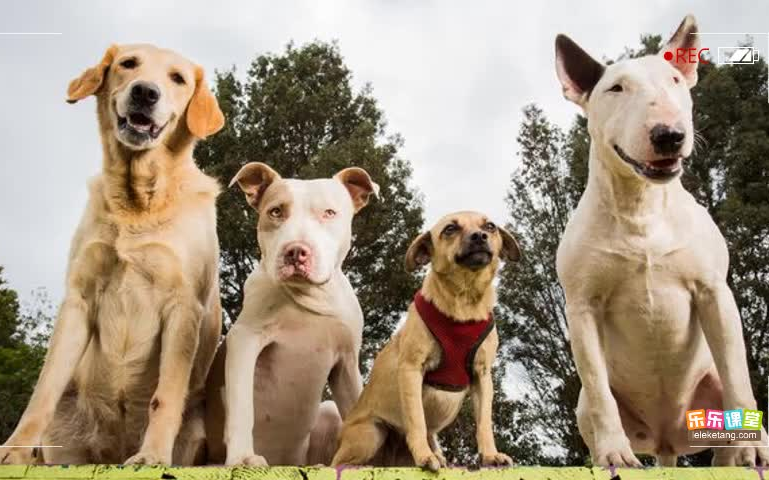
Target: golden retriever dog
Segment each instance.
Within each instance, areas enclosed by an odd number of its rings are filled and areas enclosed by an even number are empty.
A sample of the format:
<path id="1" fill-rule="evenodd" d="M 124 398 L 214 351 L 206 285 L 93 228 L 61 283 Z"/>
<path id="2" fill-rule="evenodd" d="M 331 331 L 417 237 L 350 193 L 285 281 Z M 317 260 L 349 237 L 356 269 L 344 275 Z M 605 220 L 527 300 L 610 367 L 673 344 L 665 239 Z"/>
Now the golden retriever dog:
<path id="1" fill-rule="evenodd" d="M 37 462 L 72 464 L 92 463 L 191 464 L 204 460 L 203 392 L 206 375 L 215 353 L 221 325 L 215 202 L 219 189 L 217 182 L 197 169 L 192 156 L 196 141 L 219 131 L 225 120 L 203 77 L 203 69 L 175 53 L 147 45 L 122 45 L 109 47 L 100 62 L 70 82 L 67 101 L 73 103 L 91 95 L 96 95 L 99 130 L 103 146 L 103 170 L 89 185 L 89 201 L 71 244 L 65 293 L 42 371 L 29 403 L 15 431 L 0 450 L 0 463 L 19 464 Z"/>
<path id="2" fill-rule="evenodd" d="M 478 445 L 482 465 L 512 465 L 511 457 L 497 451 L 492 429 L 493 388 L 491 371 L 498 345 L 498 338 L 492 315 L 496 297 L 493 281 L 501 259 L 516 261 L 520 256 L 519 246 L 511 234 L 489 221 L 485 215 L 474 212 L 457 212 L 444 217 L 430 230 L 414 240 L 406 255 L 406 267 L 409 272 L 431 262 L 432 267 L 409 309 L 405 323 L 377 356 L 370 379 L 357 403 L 346 419 L 340 437 L 340 446 L 332 462 L 333 466 L 370 464 L 381 465 L 414 464 L 434 471 L 446 465 L 436 435 L 454 421 L 468 392 L 472 395 Z M 412 457 L 404 459 L 397 444 L 403 435 Z"/>

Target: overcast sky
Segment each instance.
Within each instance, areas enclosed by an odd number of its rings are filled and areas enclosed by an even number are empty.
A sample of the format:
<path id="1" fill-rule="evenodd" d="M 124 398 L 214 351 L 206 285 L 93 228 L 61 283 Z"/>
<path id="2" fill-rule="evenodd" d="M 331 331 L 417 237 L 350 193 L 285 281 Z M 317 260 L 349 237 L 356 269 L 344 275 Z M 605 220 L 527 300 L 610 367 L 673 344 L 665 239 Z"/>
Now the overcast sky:
<path id="1" fill-rule="evenodd" d="M 625 46 L 637 46 L 641 32 L 669 35 L 687 12 L 695 13 L 703 32 L 769 32 L 769 4 L 766 0 L 718 2 L 714 0 L 621 2 L 615 1 L 467 2 L 402 0 L 380 1 L 201 1 L 172 2 L 133 0 L 129 2 L 0 0 L 0 32 L 61 32 L 56 36 L 0 35 L 0 262 L 10 283 L 26 299 L 33 288 L 45 286 L 56 303 L 61 299 L 68 246 L 86 200 L 86 180 L 99 172 L 101 161 L 93 98 L 71 106 L 64 102 L 67 81 L 98 60 L 109 43 L 149 42 L 176 50 L 211 70 L 236 66 L 242 72 L 257 54 L 281 51 L 289 40 L 299 45 L 314 39 L 338 41 L 357 88 L 369 82 L 388 121 L 389 132 L 402 134 L 406 142 L 401 154 L 414 166 L 414 183 L 424 195 L 428 223 L 456 209 L 476 209 L 487 213 L 502 223 L 505 219 L 504 194 L 517 164 L 515 139 L 524 105 L 536 101 L 557 124 L 566 126 L 578 110 L 562 98 L 553 65 L 553 43 L 556 33 L 566 32 L 597 57 L 618 55 Z M 705 45 L 714 48 L 735 44 L 742 36 L 702 36 Z M 767 35 L 754 37 L 766 55 Z"/>

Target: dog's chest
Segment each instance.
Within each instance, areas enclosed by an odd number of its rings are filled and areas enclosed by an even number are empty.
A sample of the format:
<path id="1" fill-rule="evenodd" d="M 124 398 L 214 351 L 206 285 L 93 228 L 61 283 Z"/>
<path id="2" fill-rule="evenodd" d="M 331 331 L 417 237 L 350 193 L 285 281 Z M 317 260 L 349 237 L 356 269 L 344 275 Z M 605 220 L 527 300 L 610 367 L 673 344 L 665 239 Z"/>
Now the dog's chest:
<path id="1" fill-rule="evenodd" d="M 340 321 L 295 311 L 294 316 L 283 318 L 278 331 L 274 332 L 273 342 L 265 348 L 257 359 L 254 384 L 254 438 L 256 448 L 269 458 L 285 452 L 286 445 L 302 445 L 315 422 L 324 391 L 333 370 L 345 354 L 355 348 L 352 331 Z"/>
<path id="2" fill-rule="evenodd" d="M 593 282 L 596 298 L 602 298 L 602 316 L 599 326 L 601 341 L 613 376 L 626 377 L 627 383 L 636 383 L 639 379 L 634 373 L 640 366 L 647 375 L 651 373 L 671 377 L 675 375 L 674 370 L 691 364 L 694 358 L 704 359 L 704 341 L 694 305 L 697 285 L 707 269 L 697 245 L 671 236 L 662 241 L 641 237 L 616 239 L 601 253 L 593 256 L 595 268 L 591 273 L 589 282 Z"/>
<path id="3" fill-rule="evenodd" d="M 267 346 L 257 360 L 255 375 L 255 396 L 278 410 L 287 398 L 305 399 L 311 397 L 320 397 L 332 370 L 344 355 L 355 350 L 354 335 L 348 326 L 336 319 L 308 314 L 302 315 L 297 312 L 293 316 L 285 318 L 275 332 L 272 343 Z"/>
<path id="4" fill-rule="evenodd" d="M 157 375 L 153 368 L 148 368 L 148 363 L 155 365 L 160 350 L 159 339 L 162 327 L 162 312 L 175 288 L 180 288 L 184 282 L 179 255 L 171 246 L 167 236 L 147 233 L 134 229 L 121 229 L 113 226 L 99 229 L 94 236 L 86 240 L 74 263 L 74 276 L 89 302 L 90 321 L 94 330 L 94 339 L 87 352 L 82 367 L 91 372 L 87 378 L 107 380 L 119 390 L 135 382 L 144 382 L 147 375 Z"/>
<path id="5" fill-rule="evenodd" d="M 696 270 L 691 266 L 698 261 L 692 254 L 692 249 L 687 243 L 673 238 L 662 241 L 640 238 L 618 238 L 606 249 L 596 255 L 596 265 L 603 266 L 592 272 L 591 279 L 605 297 L 605 309 L 611 318 L 632 325 L 637 323 L 635 319 L 654 323 L 658 320 L 668 324 L 667 328 L 676 328 L 678 320 L 688 324 L 693 299 L 691 287 L 696 277 Z"/>
<path id="6" fill-rule="evenodd" d="M 456 391 L 449 391 L 432 387 L 424 384 L 423 388 L 422 399 L 423 407 L 425 414 L 425 421 L 427 428 L 430 433 L 440 432 L 455 420 L 464 402 L 468 389 Z"/>

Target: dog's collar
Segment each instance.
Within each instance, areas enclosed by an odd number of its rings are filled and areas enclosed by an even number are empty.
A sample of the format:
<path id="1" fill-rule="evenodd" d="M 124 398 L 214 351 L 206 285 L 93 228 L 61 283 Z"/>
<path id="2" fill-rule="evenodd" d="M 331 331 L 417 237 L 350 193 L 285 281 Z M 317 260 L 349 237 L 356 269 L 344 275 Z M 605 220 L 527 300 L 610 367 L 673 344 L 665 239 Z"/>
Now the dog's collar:
<path id="1" fill-rule="evenodd" d="M 486 319 L 476 319 L 460 321 L 444 313 L 431 301 L 424 297 L 421 290 L 418 290 L 415 295 L 414 300 L 417 309 L 421 314 L 423 310 L 427 314 L 428 314 L 433 318 L 439 318 L 441 321 L 454 323 L 475 322 L 485 322 L 493 320 L 493 313 L 490 311 Z"/>

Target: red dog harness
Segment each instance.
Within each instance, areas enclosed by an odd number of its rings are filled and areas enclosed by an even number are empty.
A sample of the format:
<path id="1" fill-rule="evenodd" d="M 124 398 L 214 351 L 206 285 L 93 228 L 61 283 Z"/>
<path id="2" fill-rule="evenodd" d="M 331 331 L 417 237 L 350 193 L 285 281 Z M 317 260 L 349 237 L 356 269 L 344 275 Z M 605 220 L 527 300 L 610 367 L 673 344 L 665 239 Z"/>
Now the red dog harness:
<path id="1" fill-rule="evenodd" d="M 478 348 L 495 326 L 491 312 L 486 320 L 458 322 L 442 313 L 418 291 L 414 298 L 415 307 L 421 318 L 443 350 L 441 361 L 437 368 L 426 373 L 424 383 L 443 390 L 458 391 L 463 390 L 470 385 L 473 378 L 473 363 Z"/>

